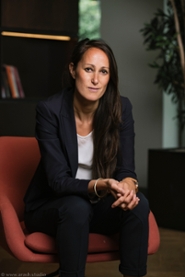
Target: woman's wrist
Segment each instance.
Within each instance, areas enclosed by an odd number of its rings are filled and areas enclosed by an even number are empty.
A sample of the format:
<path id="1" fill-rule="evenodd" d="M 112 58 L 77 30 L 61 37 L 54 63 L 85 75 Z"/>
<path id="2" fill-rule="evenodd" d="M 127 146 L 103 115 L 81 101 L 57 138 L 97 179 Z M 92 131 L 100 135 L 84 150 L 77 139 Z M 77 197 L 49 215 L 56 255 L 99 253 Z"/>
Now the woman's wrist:
<path id="1" fill-rule="evenodd" d="M 132 186 L 136 193 L 137 193 L 139 189 L 139 185 L 138 180 L 131 177 L 127 177 L 125 178 L 121 181 L 126 182 Z"/>
<path id="2" fill-rule="evenodd" d="M 98 191 L 102 190 L 101 191 L 105 190 L 104 191 L 108 189 L 107 183 L 107 179 L 99 178 L 95 179 L 94 179 L 90 181 L 88 186 L 88 190 L 90 193 L 94 193 L 95 191 L 94 192 L 94 187 L 95 185 L 95 189 Z M 96 182 L 96 186 L 95 184 Z"/>
<path id="3" fill-rule="evenodd" d="M 98 182 L 101 182 L 99 181 L 104 179 L 100 178 L 99 178 L 95 181 L 94 186 L 95 187 L 93 187 L 95 195 L 99 198 L 102 198 L 106 196 L 108 191 L 104 189 L 103 190 L 99 188 L 98 190 Z"/>
<path id="4" fill-rule="evenodd" d="M 135 187 L 135 192 L 137 193 L 139 189 L 139 184 L 137 180 L 136 179 L 132 179 L 133 183 L 134 181 Z"/>

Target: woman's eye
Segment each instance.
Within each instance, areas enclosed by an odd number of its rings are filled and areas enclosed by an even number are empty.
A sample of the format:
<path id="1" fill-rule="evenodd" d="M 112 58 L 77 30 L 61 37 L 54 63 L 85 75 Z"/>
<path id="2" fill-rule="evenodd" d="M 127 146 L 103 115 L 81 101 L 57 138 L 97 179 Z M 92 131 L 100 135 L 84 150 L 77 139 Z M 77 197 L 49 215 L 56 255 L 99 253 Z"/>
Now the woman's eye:
<path id="1" fill-rule="evenodd" d="M 101 72 L 104 74 L 108 74 L 108 71 L 103 69 Z"/>
<path id="2" fill-rule="evenodd" d="M 88 72 L 92 72 L 92 68 L 88 68 L 90 67 L 84 69 L 86 70 L 84 71 Z"/>

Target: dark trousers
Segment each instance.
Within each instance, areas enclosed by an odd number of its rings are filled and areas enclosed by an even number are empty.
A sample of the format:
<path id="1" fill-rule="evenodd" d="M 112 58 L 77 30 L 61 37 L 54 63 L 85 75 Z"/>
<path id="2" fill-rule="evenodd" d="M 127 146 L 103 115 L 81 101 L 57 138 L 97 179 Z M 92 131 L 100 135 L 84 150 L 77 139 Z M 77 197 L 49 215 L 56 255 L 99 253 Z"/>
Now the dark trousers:
<path id="1" fill-rule="evenodd" d="M 51 200 L 40 207 L 36 210 L 25 214 L 25 224 L 30 232 L 43 232 L 56 237 L 56 240 L 59 254 L 60 264 L 60 277 L 84 277 L 86 260 L 88 247 L 88 240 L 89 232 L 104 234 L 112 234 L 120 232 L 120 264 L 119 269 L 122 274 L 133 276 L 144 276 L 146 273 L 147 253 L 148 245 L 148 221 L 149 207 L 148 202 L 142 193 L 138 192 L 138 196 L 140 199 L 139 205 L 131 211 L 124 211 L 120 208 L 111 208 L 111 204 L 115 201 L 111 194 L 101 200 L 97 203 L 92 205 L 88 200 L 78 196 L 73 195 L 69 196 L 64 196 L 60 198 Z"/>

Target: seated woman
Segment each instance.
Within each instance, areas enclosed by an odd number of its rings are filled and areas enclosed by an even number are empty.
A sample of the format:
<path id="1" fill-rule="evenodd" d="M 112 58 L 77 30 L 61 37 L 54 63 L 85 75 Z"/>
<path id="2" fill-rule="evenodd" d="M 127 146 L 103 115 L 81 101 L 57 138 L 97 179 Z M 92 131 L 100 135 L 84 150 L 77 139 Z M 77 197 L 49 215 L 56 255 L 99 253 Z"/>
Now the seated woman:
<path id="1" fill-rule="evenodd" d="M 120 262 L 119 271 L 125 276 L 144 276 L 146 271 L 148 240 L 148 223 L 149 207 L 148 202 L 142 193 L 138 191 L 138 184 L 134 166 L 134 123 L 132 115 L 132 107 L 129 99 L 120 95 L 118 89 L 118 78 L 117 65 L 112 50 L 103 40 L 92 40 L 86 39 L 78 42 L 74 50 L 69 65 L 68 75 L 69 86 L 46 100 L 39 102 L 37 106 L 36 125 L 36 137 L 39 144 L 41 155 L 41 160 L 25 197 L 25 222 L 29 232 L 42 232 L 56 237 L 60 263 L 59 273 L 61 277 L 84 277 L 88 245 L 89 233 L 112 234 L 120 232 Z"/>

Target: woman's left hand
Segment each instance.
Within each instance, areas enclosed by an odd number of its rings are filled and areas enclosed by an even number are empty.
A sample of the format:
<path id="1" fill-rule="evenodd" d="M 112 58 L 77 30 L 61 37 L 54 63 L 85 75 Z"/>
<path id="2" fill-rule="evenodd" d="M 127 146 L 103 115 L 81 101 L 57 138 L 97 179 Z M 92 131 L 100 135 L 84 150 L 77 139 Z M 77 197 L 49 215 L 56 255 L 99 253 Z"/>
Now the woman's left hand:
<path id="1" fill-rule="evenodd" d="M 123 189 L 124 193 L 122 194 L 120 194 L 120 193 L 116 195 L 117 197 L 116 201 L 112 204 L 112 208 L 119 207 L 123 209 L 124 210 L 131 210 L 137 206 L 139 202 L 139 198 L 136 195 L 136 187 L 132 179 L 130 178 L 126 178 L 120 182 L 119 183 L 118 185 Z"/>

